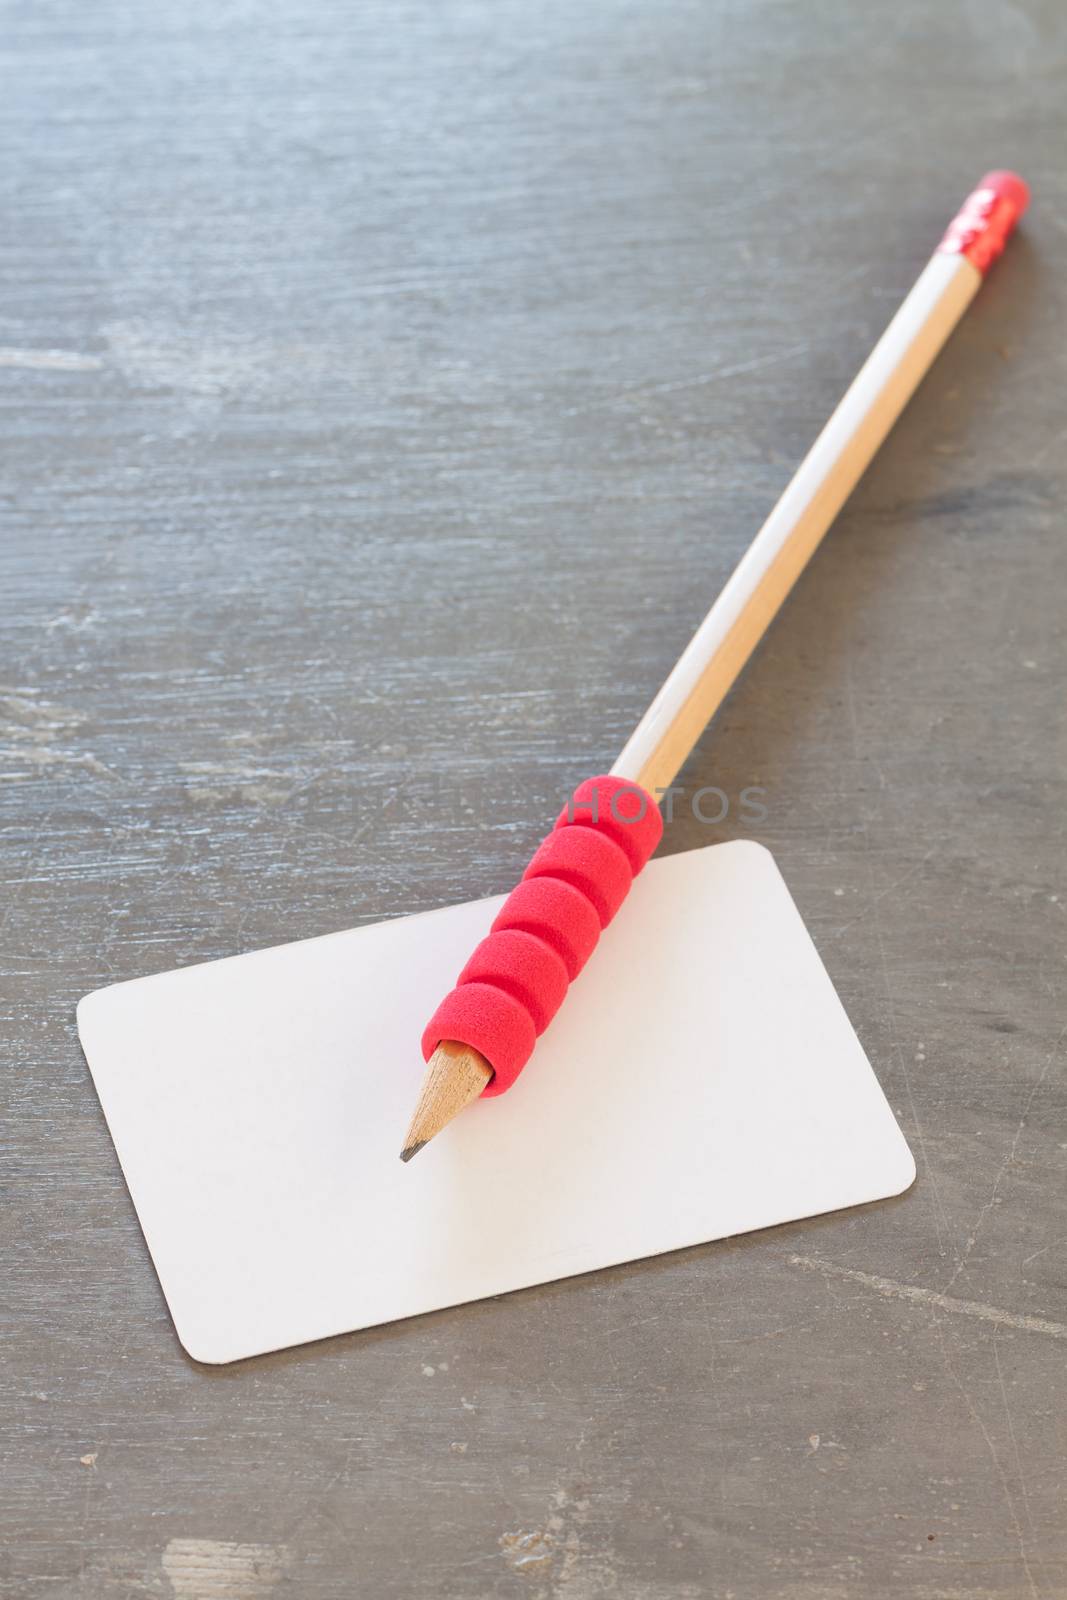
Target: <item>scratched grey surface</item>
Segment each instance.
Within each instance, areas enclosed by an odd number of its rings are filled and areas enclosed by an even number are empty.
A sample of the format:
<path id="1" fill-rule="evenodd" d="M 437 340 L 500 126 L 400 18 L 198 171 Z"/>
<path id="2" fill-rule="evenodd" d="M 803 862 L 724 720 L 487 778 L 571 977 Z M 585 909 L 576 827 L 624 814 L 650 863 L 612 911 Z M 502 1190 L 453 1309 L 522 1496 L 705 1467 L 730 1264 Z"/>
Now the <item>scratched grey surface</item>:
<path id="1" fill-rule="evenodd" d="M 5 441 L 0 769 L 4 1066 L 0 1583 L 4 1597 L 457 1600 L 1067 1596 L 1065 940 L 1065 170 L 1067 19 L 1058 4 L 698 4 L 691 0 L 401 3 L 28 0 L 6 7 L 0 381 Z M 608 1272 L 215 1372 L 190 1363 L 175 1342 L 74 1034 L 74 1001 L 95 985 L 508 888 L 568 783 L 609 762 L 972 181 L 989 164 L 1017 164 L 1034 183 L 1038 205 L 685 773 L 734 798 L 723 827 L 676 821 L 667 850 L 740 834 L 739 789 L 764 786 L 769 817 L 755 831 L 775 852 L 917 1154 L 919 1182 L 901 1201 Z"/>

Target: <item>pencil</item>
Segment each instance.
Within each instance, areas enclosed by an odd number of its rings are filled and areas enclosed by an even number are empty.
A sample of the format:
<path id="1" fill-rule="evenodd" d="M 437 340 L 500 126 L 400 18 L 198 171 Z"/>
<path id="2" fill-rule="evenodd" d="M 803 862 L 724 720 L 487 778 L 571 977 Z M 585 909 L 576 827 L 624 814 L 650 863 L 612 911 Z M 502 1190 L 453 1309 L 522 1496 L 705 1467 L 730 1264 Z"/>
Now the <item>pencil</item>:
<path id="1" fill-rule="evenodd" d="M 998 170 L 985 175 L 963 206 L 636 728 L 609 773 L 580 786 L 504 906 L 424 1032 L 422 1045 L 427 1067 L 400 1158 L 407 1162 L 474 1099 L 503 1092 L 514 1082 L 578 972 L 662 835 L 659 803 L 855 486 L 974 296 L 1029 202 L 1026 183 L 1013 173 Z"/>

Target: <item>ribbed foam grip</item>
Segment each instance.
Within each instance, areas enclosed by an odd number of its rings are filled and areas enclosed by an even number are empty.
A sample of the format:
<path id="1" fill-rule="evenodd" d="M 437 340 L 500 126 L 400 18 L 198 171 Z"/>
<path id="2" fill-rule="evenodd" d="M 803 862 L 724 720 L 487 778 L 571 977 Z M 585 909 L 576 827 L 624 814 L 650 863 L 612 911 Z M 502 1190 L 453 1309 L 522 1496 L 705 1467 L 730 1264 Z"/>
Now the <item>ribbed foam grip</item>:
<path id="1" fill-rule="evenodd" d="M 663 824 L 657 804 L 647 792 L 635 785 L 611 776 L 603 776 L 584 781 L 576 790 L 571 801 L 561 812 L 555 824 L 557 830 L 577 823 L 594 828 L 620 847 L 626 855 L 634 877 L 641 870 L 653 853 L 662 836 Z"/>
<path id="2" fill-rule="evenodd" d="M 599 939 L 601 926 L 596 910 L 580 891 L 557 877 L 538 877 L 524 880 L 510 893 L 492 925 L 493 932 L 512 929 L 534 935 L 554 949 L 564 963 L 569 981 L 573 981 L 592 953 Z"/>
<path id="3" fill-rule="evenodd" d="M 478 945 L 457 980 L 457 986 L 479 981 L 493 984 L 511 994 L 523 1005 L 531 1017 L 538 1035 L 542 1033 L 563 1002 L 569 983 L 567 970 L 559 955 L 546 943 L 535 935 L 517 930 L 499 930 L 492 933 Z"/>
<path id="4" fill-rule="evenodd" d="M 570 825 L 549 834 L 538 848 L 523 876 L 527 879 L 546 877 L 559 879 L 577 889 L 595 909 L 602 928 L 612 920 L 629 890 L 633 874 L 625 852 L 606 835 L 587 826 Z"/>
<path id="5" fill-rule="evenodd" d="M 495 1071 L 484 1095 L 502 1094 L 514 1082 L 531 1055 L 537 1035 L 543 1032 L 563 1001 L 568 987 L 594 949 L 600 932 L 615 915 L 630 886 L 659 843 L 663 827 L 657 804 L 647 792 L 625 779 L 607 775 L 588 780 L 578 788 L 495 919 L 489 936 L 478 946 L 423 1033 L 422 1048 L 427 1061 L 442 1039 L 466 1044 L 483 1054 Z"/>

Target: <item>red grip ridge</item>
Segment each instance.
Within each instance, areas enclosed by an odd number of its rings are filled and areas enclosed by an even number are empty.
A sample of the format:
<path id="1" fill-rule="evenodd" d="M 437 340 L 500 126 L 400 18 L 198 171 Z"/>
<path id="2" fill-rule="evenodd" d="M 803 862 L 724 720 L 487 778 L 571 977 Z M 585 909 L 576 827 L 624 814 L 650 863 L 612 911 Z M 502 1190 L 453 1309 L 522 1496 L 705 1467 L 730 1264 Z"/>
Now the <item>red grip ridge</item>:
<path id="1" fill-rule="evenodd" d="M 535 935 L 557 952 L 566 967 L 568 982 L 576 977 L 593 951 L 599 939 L 601 926 L 596 910 L 580 891 L 560 878 L 536 877 L 523 880 L 510 894 L 492 924 L 492 931 L 513 929 Z"/>
<path id="2" fill-rule="evenodd" d="M 479 981 L 494 984 L 512 994 L 529 1013 L 538 1035 L 542 1033 L 563 1002 L 569 983 L 567 970 L 559 955 L 544 941 L 529 932 L 508 929 L 494 931 L 478 945 L 457 980 L 457 986 Z"/>
<path id="3" fill-rule="evenodd" d="M 421 1046 L 427 1061 L 442 1039 L 466 1044 L 480 1052 L 494 1069 L 484 1096 L 502 1093 L 515 1081 L 532 1053 L 536 1038 L 548 1025 L 595 946 L 602 928 L 607 926 L 662 837 L 663 825 L 656 801 L 644 789 L 625 779 L 606 774 L 581 784 L 493 922 L 489 936 L 480 943 L 425 1029 Z"/>
<path id="4" fill-rule="evenodd" d="M 629 890 L 633 874 L 625 853 L 606 834 L 576 823 L 551 832 L 538 848 L 523 876 L 528 879 L 544 876 L 560 879 L 576 888 L 596 910 L 602 929 L 612 920 Z"/>

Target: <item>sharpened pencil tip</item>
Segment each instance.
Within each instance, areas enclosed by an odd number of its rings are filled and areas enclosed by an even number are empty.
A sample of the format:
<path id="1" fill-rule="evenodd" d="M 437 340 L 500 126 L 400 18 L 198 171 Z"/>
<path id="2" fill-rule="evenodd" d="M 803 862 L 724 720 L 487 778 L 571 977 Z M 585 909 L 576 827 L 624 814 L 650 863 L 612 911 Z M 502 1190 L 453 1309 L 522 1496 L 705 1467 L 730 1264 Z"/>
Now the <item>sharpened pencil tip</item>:
<path id="1" fill-rule="evenodd" d="M 451 1041 L 441 1041 L 427 1063 L 414 1113 L 404 1135 L 401 1158 L 405 1164 L 443 1129 L 466 1106 L 483 1093 L 493 1076 L 493 1070 L 487 1061 L 471 1047 Z"/>

